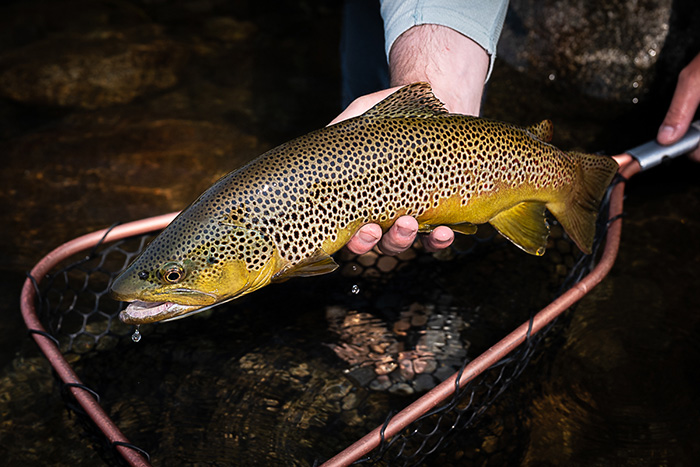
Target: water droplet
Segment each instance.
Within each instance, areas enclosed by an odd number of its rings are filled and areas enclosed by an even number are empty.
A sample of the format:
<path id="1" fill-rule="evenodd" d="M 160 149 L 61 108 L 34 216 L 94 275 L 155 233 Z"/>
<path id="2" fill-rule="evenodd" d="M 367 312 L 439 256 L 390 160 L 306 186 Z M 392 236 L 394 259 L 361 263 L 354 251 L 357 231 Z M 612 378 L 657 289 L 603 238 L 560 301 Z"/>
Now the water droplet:
<path id="1" fill-rule="evenodd" d="M 139 326 L 136 326 L 136 328 L 134 332 L 131 337 L 133 342 L 137 343 L 141 340 L 142 336 L 139 330 Z"/>
<path id="2" fill-rule="evenodd" d="M 637 99 L 639 98 L 635 97 L 632 99 L 632 103 L 635 104 L 637 104 L 639 100 Z"/>
<path id="3" fill-rule="evenodd" d="M 554 81 L 556 78 L 555 74 L 554 73 L 550 73 L 552 74 L 549 74 L 548 78 L 550 81 Z"/>
<path id="4" fill-rule="evenodd" d="M 356 284 L 352 286 L 351 291 L 354 294 L 359 294 L 360 291 L 360 287 Z"/>
<path id="5" fill-rule="evenodd" d="M 636 81 L 635 81 L 632 83 L 632 87 L 636 89 L 637 88 L 639 87 L 639 83 Z"/>

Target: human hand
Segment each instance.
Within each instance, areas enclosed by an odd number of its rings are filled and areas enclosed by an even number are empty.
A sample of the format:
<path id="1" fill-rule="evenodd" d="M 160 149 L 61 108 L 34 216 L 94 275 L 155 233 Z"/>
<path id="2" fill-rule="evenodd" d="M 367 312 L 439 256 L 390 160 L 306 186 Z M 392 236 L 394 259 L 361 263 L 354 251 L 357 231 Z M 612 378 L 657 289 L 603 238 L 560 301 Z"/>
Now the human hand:
<path id="1" fill-rule="evenodd" d="M 469 38 L 447 27 L 431 24 L 413 26 L 403 33 L 392 45 L 390 55 L 390 73 L 392 83 L 395 87 L 360 97 L 351 103 L 331 124 L 360 115 L 404 85 L 421 81 L 430 82 L 435 96 L 444 103 L 449 112 L 470 115 L 478 115 L 485 81 L 489 66 L 489 57 L 485 50 Z M 381 227 L 376 224 L 367 224 L 360 229 L 347 245 L 349 250 L 362 255 L 378 244 L 381 251 L 386 254 L 397 254 L 412 246 L 418 230 L 418 222 L 410 216 L 401 216 L 383 236 Z M 454 238 L 454 232 L 446 226 L 440 226 L 422 238 L 424 247 L 431 252 L 450 246 Z"/>
<path id="2" fill-rule="evenodd" d="M 418 222 L 412 216 L 400 216 L 383 236 L 381 227 L 377 224 L 368 224 L 364 226 L 355 234 L 347 245 L 349 250 L 357 254 L 363 254 L 369 251 L 376 245 L 383 254 L 396 255 L 408 249 L 415 241 L 418 230 Z M 438 226 L 429 234 L 422 237 L 423 246 L 428 251 L 436 251 L 448 247 L 454 239 L 454 232 L 447 226 Z"/>
<path id="3" fill-rule="evenodd" d="M 403 86 L 396 86 L 391 88 L 379 91 L 356 98 L 353 102 L 335 118 L 328 125 L 332 125 L 344 120 L 359 116 Z"/>
<path id="4" fill-rule="evenodd" d="M 668 111 L 663 122 L 660 127 L 657 137 L 657 141 L 663 145 L 667 145 L 672 144 L 679 140 L 687 131 L 700 103 L 700 53 L 680 72 L 675 92 Z M 696 148 L 689 156 L 693 160 L 700 162 L 700 148 Z"/>
<path id="5" fill-rule="evenodd" d="M 363 254 L 370 251 L 376 244 L 383 254 L 394 255 L 398 254 L 409 248 L 415 241 L 418 230 L 418 223 L 415 218 L 408 216 L 401 216 L 383 236 L 381 227 L 377 224 L 367 224 L 359 229 L 346 246 L 352 253 Z M 400 88 L 394 87 L 357 98 L 338 116 L 329 124 L 333 124 L 360 115 Z M 448 247 L 454 239 L 454 233 L 449 227 L 439 226 L 429 234 L 424 236 L 422 240 L 425 250 L 434 251 Z"/>

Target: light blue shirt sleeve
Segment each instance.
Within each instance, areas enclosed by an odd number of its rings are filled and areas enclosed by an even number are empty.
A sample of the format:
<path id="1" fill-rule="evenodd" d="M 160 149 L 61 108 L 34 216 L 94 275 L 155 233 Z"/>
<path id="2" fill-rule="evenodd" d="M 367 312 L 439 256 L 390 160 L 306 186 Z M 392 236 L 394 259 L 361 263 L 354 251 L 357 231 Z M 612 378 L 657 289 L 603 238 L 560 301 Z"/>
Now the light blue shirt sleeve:
<path id="1" fill-rule="evenodd" d="M 381 0 L 381 14 L 384 22 L 385 38 L 385 50 L 388 59 L 391 48 L 396 39 L 404 32 L 414 26 L 424 24 L 435 24 L 445 26 L 455 30 L 468 37 L 485 49 L 490 57 L 490 62 L 487 80 L 491 73 L 496 55 L 497 42 L 500 36 L 504 21 L 509 0 Z"/>

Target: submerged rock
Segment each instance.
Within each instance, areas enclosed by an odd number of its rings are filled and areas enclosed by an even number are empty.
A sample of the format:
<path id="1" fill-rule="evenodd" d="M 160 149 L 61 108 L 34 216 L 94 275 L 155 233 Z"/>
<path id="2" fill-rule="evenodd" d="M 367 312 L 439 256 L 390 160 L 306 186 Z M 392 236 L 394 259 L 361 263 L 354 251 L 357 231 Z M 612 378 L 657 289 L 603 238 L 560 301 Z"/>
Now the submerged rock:
<path id="1" fill-rule="evenodd" d="M 164 36 L 160 27 L 151 24 L 117 30 L 103 29 L 81 34 L 66 33 L 35 42 L 0 56 L 0 95 L 24 104 L 93 109 L 127 103 L 151 91 L 170 88 L 178 82 L 178 74 L 186 62 L 188 53 L 184 47 Z"/>
<path id="2" fill-rule="evenodd" d="M 543 80 L 562 80 L 589 95 L 597 98 L 636 103 L 648 92 L 654 78 L 657 63 L 668 36 L 672 0 L 636 1 L 618 0 L 614 1 L 528 0 L 515 0 L 510 2 L 509 13 L 499 45 L 499 57 L 522 71 L 538 75 Z"/>

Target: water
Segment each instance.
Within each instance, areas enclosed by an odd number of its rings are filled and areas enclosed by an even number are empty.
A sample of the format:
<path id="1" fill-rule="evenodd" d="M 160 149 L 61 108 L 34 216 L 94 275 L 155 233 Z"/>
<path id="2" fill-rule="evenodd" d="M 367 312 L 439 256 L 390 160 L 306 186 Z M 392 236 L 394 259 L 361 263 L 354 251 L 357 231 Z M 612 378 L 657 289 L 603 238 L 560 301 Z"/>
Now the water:
<path id="1" fill-rule="evenodd" d="M 46 362 L 27 337 L 16 306 L 25 271 L 56 245 L 99 227 L 181 209 L 219 176 L 280 142 L 326 123 L 339 111 L 337 59 L 339 12 L 333 8 L 285 3 L 272 12 L 250 3 L 113 4 L 107 12 L 102 4 L 65 1 L 54 8 L 16 5 L 1 15 L 0 53 L 4 54 L 43 39 L 61 45 L 72 38 L 51 36 L 57 30 L 79 35 L 98 29 L 107 38 L 116 30 L 170 66 L 160 70 L 161 81 L 132 80 L 133 101 L 107 103 L 75 90 L 83 104 L 64 107 L 36 99 L 22 103 L 0 100 L 0 148 L 6 156 L 2 173 L 2 293 L 0 408 L 0 456 L 9 465 L 97 465 L 101 458 L 75 418 L 65 410 Z M 700 408 L 698 294 L 700 167 L 683 160 L 635 178 L 629 186 L 620 256 L 609 278 L 577 307 L 569 327 L 553 337 L 536 362 L 493 410 L 479 447 L 493 465 L 503 465 L 498 456 L 506 452 L 521 465 L 694 465 L 700 457 L 697 423 Z M 329 454 L 374 427 L 372 415 L 383 419 L 388 407 L 400 408 L 407 400 L 354 387 L 344 375 L 342 363 L 324 344 L 331 340 L 324 317 L 329 289 L 345 294 L 360 282 L 314 285 L 322 294 L 302 293 L 316 278 L 281 285 L 226 310 L 134 332 L 132 338 L 145 335 L 137 347 L 129 339 L 113 352 L 75 361 L 132 441 L 152 452 L 156 466 L 185 462 L 217 463 L 247 455 L 271 453 L 279 463 L 312 451 Z M 549 117 L 555 122 L 555 142 L 562 147 L 614 153 L 653 138 L 676 76 L 660 80 L 656 92 L 608 102 L 575 92 L 561 72 L 528 75 L 499 60 L 490 83 L 484 111 L 487 116 L 525 124 Z M 470 352 L 489 346 L 485 338 L 513 328 L 489 323 L 520 322 L 527 316 L 495 316 L 509 305 L 528 314 L 527 303 L 537 303 L 542 280 L 534 266 L 513 268 L 504 258 L 494 259 L 492 270 L 475 275 L 468 263 L 436 280 L 467 306 L 497 294 L 498 306 L 480 308 Z M 324 424 L 346 409 L 345 432 L 330 437 Z M 44 45 L 24 55 L 45 60 L 68 50 Z M 475 456 L 474 451 L 444 454 L 442 464 Z M 461 281 L 472 284 L 473 293 L 460 297 Z M 278 430 L 279 414 L 296 424 Z M 635 94 L 649 82 L 636 78 Z M 361 306 L 366 292 L 352 294 Z M 510 423 L 514 413 L 523 423 Z"/>
<path id="2" fill-rule="evenodd" d="M 698 170 L 689 163 L 679 161 L 678 165 L 640 176 L 639 184 L 632 183 L 626 203 L 621 250 L 615 266 L 604 282 L 587 296 L 576 310 L 561 349 L 547 365 L 541 391 L 532 400 L 531 441 L 524 465 L 541 465 L 546 461 L 561 465 L 691 465 L 698 459 L 697 426 L 690 421 L 699 415 L 700 389 L 695 370 L 700 361 L 700 322 L 696 313 L 700 300 L 694 290 L 700 275 L 695 259 L 700 253 L 694 237 L 700 232 Z"/>

